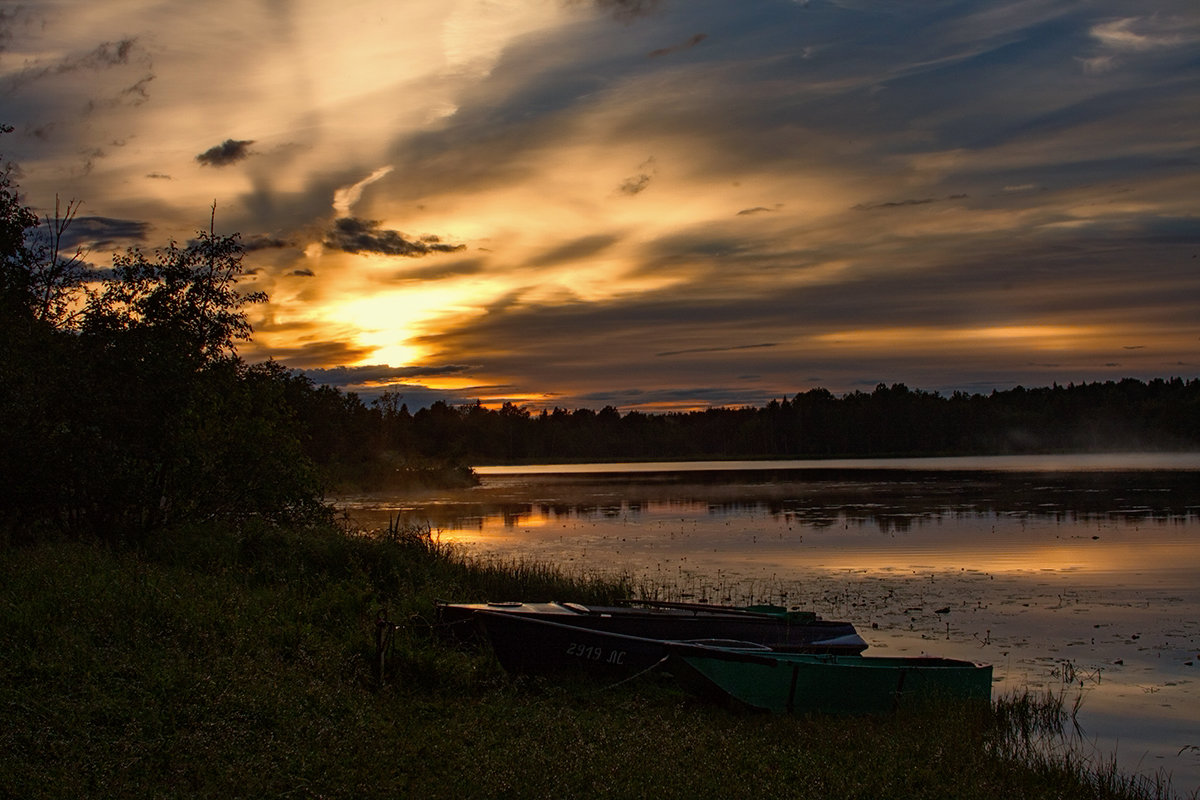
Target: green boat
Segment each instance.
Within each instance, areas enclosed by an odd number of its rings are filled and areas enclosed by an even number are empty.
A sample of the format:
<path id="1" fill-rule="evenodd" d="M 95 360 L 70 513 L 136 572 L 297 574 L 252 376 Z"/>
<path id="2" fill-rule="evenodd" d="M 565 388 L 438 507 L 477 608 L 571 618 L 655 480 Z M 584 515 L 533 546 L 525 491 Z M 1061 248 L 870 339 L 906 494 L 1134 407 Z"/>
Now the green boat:
<path id="1" fill-rule="evenodd" d="M 671 646 L 668 668 L 683 685 L 701 695 L 742 706 L 778 713 L 877 713 L 932 700 L 991 701 L 992 665 L 952 659 L 928 657 L 907 658 L 745 651 L 681 644 Z"/>

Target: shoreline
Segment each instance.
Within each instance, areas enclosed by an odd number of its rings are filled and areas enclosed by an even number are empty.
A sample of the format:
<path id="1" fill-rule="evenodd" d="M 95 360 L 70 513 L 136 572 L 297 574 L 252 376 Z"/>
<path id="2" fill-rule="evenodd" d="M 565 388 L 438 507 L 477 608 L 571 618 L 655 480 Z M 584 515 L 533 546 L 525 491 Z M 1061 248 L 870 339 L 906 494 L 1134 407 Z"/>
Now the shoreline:
<path id="1" fill-rule="evenodd" d="M 475 465 L 470 468 L 479 476 L 699 472 L 778 471 L 865 470 L 955 472 L 1076 472 L 1169 471 L 1200 471 L 1200 452 L 1130 451 L 1122 452 L 1017 455 L 802 459 L 761 459 L 638 461 L 509 465 Z"/>

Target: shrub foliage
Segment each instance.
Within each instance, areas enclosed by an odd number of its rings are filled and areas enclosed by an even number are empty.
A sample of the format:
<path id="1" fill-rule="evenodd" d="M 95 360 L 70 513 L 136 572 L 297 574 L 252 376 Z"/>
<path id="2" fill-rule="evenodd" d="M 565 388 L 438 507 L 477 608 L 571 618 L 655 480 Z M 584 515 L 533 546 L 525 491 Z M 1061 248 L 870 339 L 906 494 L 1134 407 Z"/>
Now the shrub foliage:
<path id="1" fill-rule="evenodd" d="M 274 363 L 249 366 L 237 356 L 236 345 L 252 333 L 244 308 L 266 296 L 238 291 L 243 251 L 237 236 L 218 236 L 211 228 L 183 247 L 175 243 L 149 255 L 135 248 L 115 257 L 111 271 L 87 269 L 80 258 L 64 258 L 59 249 L 74 206 L 39 229 L 37 216 L 21 203 L 7 173 L 0 180 L 0 367 L 0 466 L 0 515 L 11 530 L 28 532 L 50 526 L 107 538 L 140 537 L 171 524 L 207 519 L 258 517 L 281 521 L 313 520 L 323 514 L 317 468 L 304 451 L 294 408 L 284 401 L 292 375 Z"/>

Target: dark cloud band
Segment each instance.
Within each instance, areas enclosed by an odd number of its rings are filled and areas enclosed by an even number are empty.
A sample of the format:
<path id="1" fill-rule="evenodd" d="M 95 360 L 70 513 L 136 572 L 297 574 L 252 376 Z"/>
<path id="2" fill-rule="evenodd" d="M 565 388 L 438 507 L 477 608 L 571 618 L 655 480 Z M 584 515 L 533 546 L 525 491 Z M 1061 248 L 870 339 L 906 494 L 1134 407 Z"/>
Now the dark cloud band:
<path id="1" fill-rule="evenodd" d="M 227 139 L 221 144 L 215 146 L 196 156 L 196 160 L 203 165 L 207 166 L 222 167 L 241 161 L 249 156 L 249 147 L 255 142 L 251 140 L 241 140 Z"/>
<path id="2" fill-rule="evenodd" d="M 330 368 L 316 368 L 299 370 L 307 377 L 319 384 L 341 386 L 374 382 L 390 382 L 394 381 L 462 374 L 471 368 L 465 365 L 435 365 L 412 367 L 394 367 L 387 365 L 369 365 L 357 367 L 346 366 Z"/>
<path id="3" fill-rule="evenodd" d="M 419 257 L 434 253 L 449 253 L 465 249 L 465 245 L 443 244 L 437 236 L 423 236 L 415 240 L 407 238 L 397 230 L 381 229 L 378 221 L 344 217 L 336 220 L 333 228 L 327 235 L 324 245 L 351 253 L 375 253 L 392 256 Z"/>
<path id="4" fill-rule="evenodd" d="M 151 226 L 148 222 L 136 220 L 128 220 L 97 216 L 74 218 L 68 226 L 60 242 L 60 246 L 70 249 L 78 248 L 103 249 L 122 246 L 134 241 L 139 242 L 146 239 Z"/>

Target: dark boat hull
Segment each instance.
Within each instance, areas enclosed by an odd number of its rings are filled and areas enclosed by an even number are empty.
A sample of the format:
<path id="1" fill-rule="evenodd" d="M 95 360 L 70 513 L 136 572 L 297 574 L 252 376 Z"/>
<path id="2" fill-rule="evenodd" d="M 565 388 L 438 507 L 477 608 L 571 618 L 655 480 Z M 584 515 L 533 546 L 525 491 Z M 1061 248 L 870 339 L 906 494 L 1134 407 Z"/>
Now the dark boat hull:
<path id="1" fill-rule="evenodd" d="M 861 653 L 868 646 L 851 623 L 823 620 L 811 614 L 762 613 L 731 608 L 674 604 L 664 607 L 634 608 L 622 606 L 590 607 L 566 603 L 508 603 L 502 604 L 439 604 L 438 619 L 448 630 L 469 634 L 481 616 L 543 621 L 590 631 L 599 635 L 610 634 L 662 641 L 733 640 L 787 652 L 851 654 Z"/>
<path id="2" fill-rule="evenodd" d="M 498 661 L 505 670 L 514 674 L 540 674 L 577 671 L 618 677 L 645 670 L 665 662 L 668 655 L 668 641 L 601 631 L 537 618 L 530 615 L 508 614 L 479 610 L 476 617 L 491 644 Z"/>

